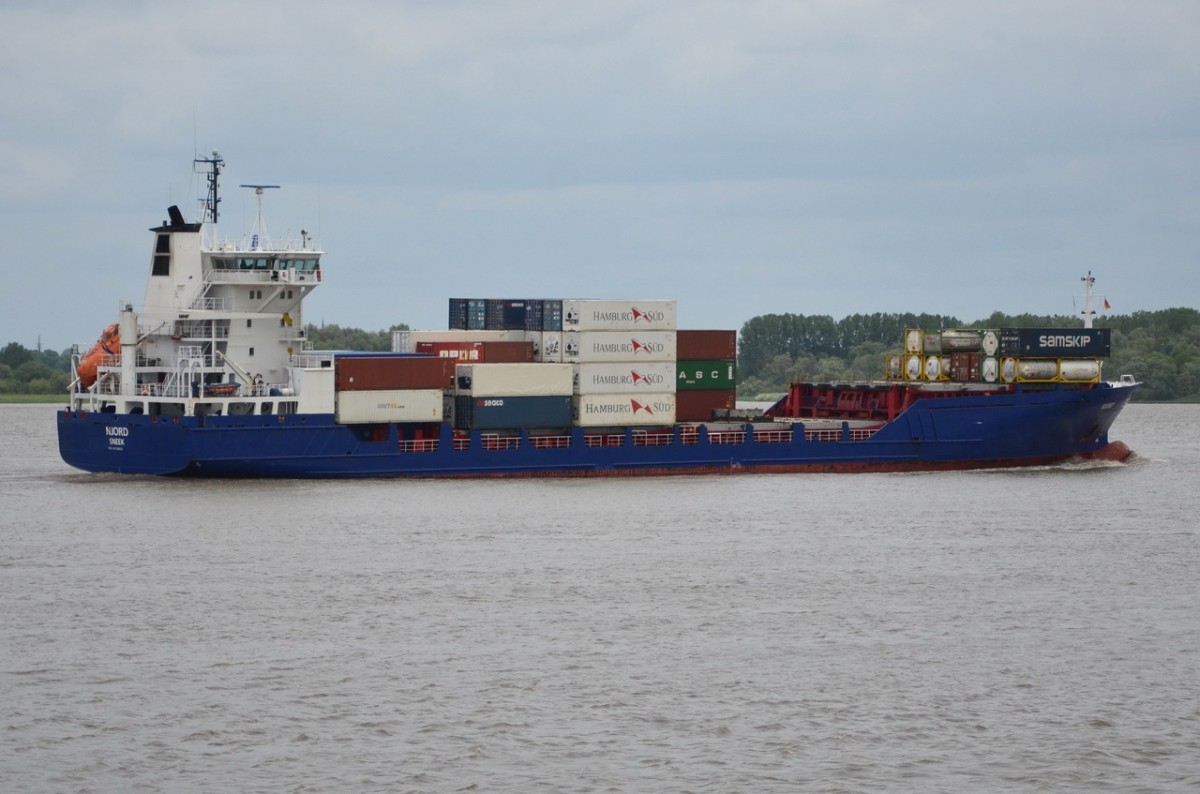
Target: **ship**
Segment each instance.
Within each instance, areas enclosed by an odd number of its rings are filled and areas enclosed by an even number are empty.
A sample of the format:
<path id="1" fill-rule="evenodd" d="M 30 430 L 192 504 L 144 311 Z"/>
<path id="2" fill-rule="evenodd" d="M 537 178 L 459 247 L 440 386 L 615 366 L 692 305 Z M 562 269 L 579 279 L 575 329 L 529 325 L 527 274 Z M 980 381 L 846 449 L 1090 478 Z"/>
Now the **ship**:
<path id="1" fill-rule="evenodd" d="M 258 202 L 253 232 L 237 242 L 222 239 L 218 224 L 223 158 L 216 151 L 194 159 L 194 171 L 208 183 L 194 222 L 173 205 L 155 228 L 142 306 L 125 301 L 94 346 L 73 356 L 68 405 L 56 413 L 60 455 L 67 464 L 87 472 L 188 477 L 291 478 L 411 477 L 418 478 L 556 477 L 817 472 L 893 472 L 1041 466 L 1076 460 L 1123 461 L 1132 454 L 1124 442 L 1109 440 L 1110 428 L 1139 386 L 1129 377 L 1106 381 L 1101 372 L 1111 345 L 1109 330 L 1092 326 L 1090 272 L 1083 328 L 906 329 L 896 351 L 884 357 L 878 381 L 848 383 L 793 383 L 782 398 L 754 409 L 736 401 L 736 331 L 680 328 L 675 300 L 450 298 L 446 330 L 396 332 L 391 352 L 318 351 L 306 336 L 303 302 L 325 282 L 324 252 L 307 232 L 276 244 L 266 232 L 263 198 L 277 185 L 247 184 Z"/>

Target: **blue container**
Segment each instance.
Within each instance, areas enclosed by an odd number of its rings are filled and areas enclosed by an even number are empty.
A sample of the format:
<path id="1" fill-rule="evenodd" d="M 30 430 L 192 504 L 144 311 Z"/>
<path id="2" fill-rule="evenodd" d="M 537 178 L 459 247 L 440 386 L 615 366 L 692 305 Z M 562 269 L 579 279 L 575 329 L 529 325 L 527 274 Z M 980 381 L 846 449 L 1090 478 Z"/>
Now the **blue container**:
<path id="1" fill-rule="evenodd" d="M 572 399 L 570 395 L 554 396 L 518 396 L 488 397 L 459 395 L 455 402 L 455 427 L 464 430 L 489 430 L 567 428 L 571 425 Z"/>

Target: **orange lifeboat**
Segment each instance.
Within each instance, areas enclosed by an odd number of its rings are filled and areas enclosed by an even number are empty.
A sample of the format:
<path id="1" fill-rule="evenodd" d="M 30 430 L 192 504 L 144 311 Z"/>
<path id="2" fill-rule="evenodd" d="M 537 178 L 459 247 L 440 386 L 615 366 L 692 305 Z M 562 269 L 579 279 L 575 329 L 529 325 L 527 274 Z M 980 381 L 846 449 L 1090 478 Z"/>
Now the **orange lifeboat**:
<path id="1" fill-rule="evenodd" d="M 90 388 L 97 379 L 97 370 L 105 355 L 114 356 L 119 360 L 121 350 L 120 345 L 119 325 L 114 323 L 105 329 L 97 342 L 82 358 L 77 368 L 77 373 L 81 383 L 86 388 Z"/>

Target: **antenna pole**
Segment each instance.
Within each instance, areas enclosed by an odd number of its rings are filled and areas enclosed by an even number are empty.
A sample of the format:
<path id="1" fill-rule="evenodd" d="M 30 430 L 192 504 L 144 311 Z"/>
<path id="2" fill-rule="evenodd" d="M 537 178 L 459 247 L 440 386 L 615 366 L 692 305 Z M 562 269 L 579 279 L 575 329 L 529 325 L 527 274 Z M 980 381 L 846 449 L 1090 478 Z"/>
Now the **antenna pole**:
<path id="1" fill-rule="evenodd" d="M 1093 328 L 1093 320 L 1095 313 L 1093 306 L 1093 292 L 1095 279 L 1090 270 L 1089 270 L 1086 276 L 1080 279 L 1085 284 L 1084 305 L 1082 313 L 1084 320 L 1084 328 Z"/>
<path id="2" fill-rule="evenodd" d="M 218 184 L 220 171 L 224 163 L 217 150 L 213 149 L 210 158 L 195 158 L 194 164 L 207 164 L 207 181 L 208 185 L 207 196 L 204 202 L 201 222 L 211 222 L 212 226 L 217 226 L 218 214 L 218 206 L 220 202 Z"/>

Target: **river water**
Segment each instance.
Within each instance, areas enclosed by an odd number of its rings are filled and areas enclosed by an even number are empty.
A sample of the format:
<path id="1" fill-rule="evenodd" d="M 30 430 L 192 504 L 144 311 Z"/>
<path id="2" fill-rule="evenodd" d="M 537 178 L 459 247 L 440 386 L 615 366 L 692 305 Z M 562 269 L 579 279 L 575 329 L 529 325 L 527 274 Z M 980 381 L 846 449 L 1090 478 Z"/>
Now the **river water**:
<path id="1" fill-rule="evenodd" d="M 1139 453 L 1132 463 L 957 473 L 429 482 L 182 481 L 78 473 L 58 460 L 51 406 L 0 406 L 0 789 L 6 792 L 455 792 L 993 792 L 1193 792 L 1200 789 L 1200 543 L 1200 406 L 1132 405 L 1112 432 Z"/>

